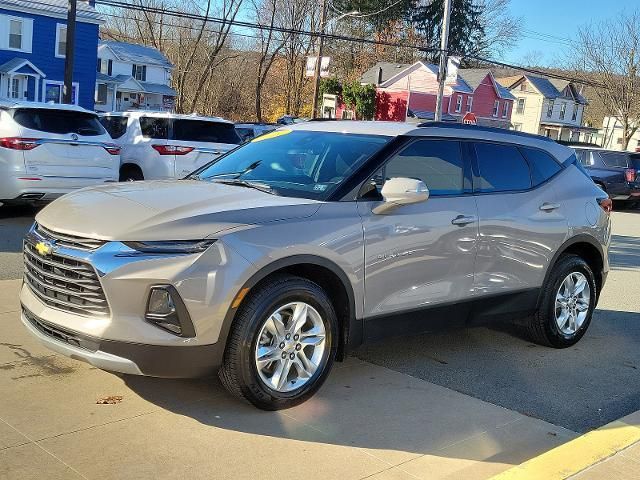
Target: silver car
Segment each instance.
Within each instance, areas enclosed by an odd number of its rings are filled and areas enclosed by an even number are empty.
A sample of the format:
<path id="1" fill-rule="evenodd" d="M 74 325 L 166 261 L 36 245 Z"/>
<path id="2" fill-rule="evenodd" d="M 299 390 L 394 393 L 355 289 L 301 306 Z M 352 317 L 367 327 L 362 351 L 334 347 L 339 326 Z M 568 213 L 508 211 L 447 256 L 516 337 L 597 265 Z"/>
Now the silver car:
<path id="1" fill-rule="evenodd" d="M 60 198 L 40 212 L 24 243 L 25 274 L 21 295 L 23 324 L 49 348 L 109 371 L 165 377 L 203 376 L 217 371 L 229 391 L 263 409 L 286 408 L 306 400 L 321 386 L 333 364 L 359 344 L 395 335 L 429 331 L 441 325 L 470 325 L 500 319 L 520 320 L 536 342 L 559 349 L 575 344 L 585 333 L 607 276 L 611 200 L 588 178 L 571 150 L 539 136 L 475 126 L 430 123 L 416 127 L 401 122 L 307 122 L 265 134 L 179 181 L 137 182 L 86 189 Z"/>

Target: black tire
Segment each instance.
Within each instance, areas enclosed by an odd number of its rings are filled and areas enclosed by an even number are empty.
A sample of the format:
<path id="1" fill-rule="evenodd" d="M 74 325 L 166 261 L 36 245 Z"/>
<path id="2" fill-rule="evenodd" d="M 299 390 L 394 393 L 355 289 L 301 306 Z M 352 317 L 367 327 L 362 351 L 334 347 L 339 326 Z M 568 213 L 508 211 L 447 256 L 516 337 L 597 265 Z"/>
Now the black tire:
<path id="1" fill-rule="evenodd" d="M 293 407 L 303 402 L 313 395 L 322 385 L 331 369 L 336 355 L 338 334 L 338 322 L 335 310 L 327 294 L 320 286 L 306 279 L 290 275 L 275 275 L 257 285 L 249 294 L 237 312 L 227 342 L 222 366 L 219 371 L 220 380 L 227 390 L 236 397 L 243 399 L 264 410 L 276 410 Z M 303 301 L 315 308 L 322 318 L 326 333 L 324 355 L 315 373 L 302 387 L 288 392 L 279 392 L 270 388 L 259 376 L 254 354 L 260 330 L 269 315 L 282 306 L 294 301 Z"/>
<path id="2" fill-rule="evenodd" d="M 572 254 L 566 254 L 561 256 L 552 268 L 546 283 L 542 288 L 541 296 L 538 311 L 528 319 L 526 327 L 531 340 L 541 345 L 557 348 L 566 348 L 572 346 L 580 340 L 588 328 L 596 305 L 598 294 L 594 275 L 588 264 L 579 256 Z M 585 275 L 591 291 L 587 315 L 582 325 L 575 333 L 568 335 L 559 330 L 555 320 L 555 299 L 562 282 L 571 272 L 579 272 Z"/>
<path id="3" fill-rule="evenodd" d="M 143 174 L 140 168 L 136 165 L 123 165 L 120 170 L 120 179 L 119 177 L 120 182 L 131 181 L 140 181 L 144 180 Z"/>

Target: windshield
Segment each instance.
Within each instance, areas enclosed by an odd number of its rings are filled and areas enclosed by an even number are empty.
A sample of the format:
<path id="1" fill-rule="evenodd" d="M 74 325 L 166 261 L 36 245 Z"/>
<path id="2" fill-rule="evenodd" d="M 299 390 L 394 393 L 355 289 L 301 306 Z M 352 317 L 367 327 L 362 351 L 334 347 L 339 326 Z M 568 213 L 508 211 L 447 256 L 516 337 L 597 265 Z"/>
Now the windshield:
<path id="1" fill-rule="evenodd" d="M 332 132 L 279 130 L 264 135 L 255 139 L 196 172 L 192 177 L 207 181 L 238 179 L 267 185 L 278 195 L 326 200 L 336 188 L 368 159 L 390 141 L 390 137 Z"/>

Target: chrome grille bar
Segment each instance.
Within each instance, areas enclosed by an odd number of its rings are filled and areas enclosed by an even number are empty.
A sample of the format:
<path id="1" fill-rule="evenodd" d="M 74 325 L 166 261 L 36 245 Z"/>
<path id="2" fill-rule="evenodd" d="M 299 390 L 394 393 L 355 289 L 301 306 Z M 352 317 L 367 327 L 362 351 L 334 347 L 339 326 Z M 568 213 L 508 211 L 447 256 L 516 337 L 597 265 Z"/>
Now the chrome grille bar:
<path id="1" fill-rule="evenodd" d="M 42 237 L 49 240 L 54 240 L 56 244 L 63 247 L 72 248 L 88 251 L 96 250 L 106 243 L 106 241 L 102 240 L 87 238 L 55 232 L 39 224 L 37 224 L 35 228 L 36 232 Z"/>

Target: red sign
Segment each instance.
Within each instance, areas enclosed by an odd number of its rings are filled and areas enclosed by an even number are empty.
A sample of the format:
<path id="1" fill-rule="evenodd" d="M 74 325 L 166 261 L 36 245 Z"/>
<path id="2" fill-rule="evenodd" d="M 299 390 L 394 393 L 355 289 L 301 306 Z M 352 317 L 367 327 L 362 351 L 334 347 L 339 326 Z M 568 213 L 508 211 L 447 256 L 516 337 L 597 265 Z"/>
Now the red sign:
<path id="1" fill-rule="evenodd" d="M 463 116 L 462 121 L 463 124 L 473 125 L 477 125 L 477 118 L 475 114 L 471 112 L 468 112 Z"/>

